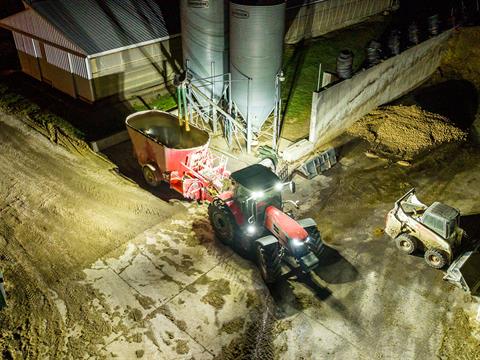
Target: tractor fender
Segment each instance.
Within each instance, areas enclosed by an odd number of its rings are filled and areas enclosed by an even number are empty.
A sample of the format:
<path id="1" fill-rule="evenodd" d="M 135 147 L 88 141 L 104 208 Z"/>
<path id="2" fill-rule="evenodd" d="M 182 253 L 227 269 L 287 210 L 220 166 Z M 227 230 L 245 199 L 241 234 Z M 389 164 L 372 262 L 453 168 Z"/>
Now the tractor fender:
<path id="1" fill-rule="evenodd" d="M 151 171 L 156 172 L 157 170 L 157 168 L 155 167 L 156 166 L 150 163 L 147 163 L 142 166 L 145 167 L 146 167 L 150 169 Z"/>
<path id="2" fill-rule="evenodd" d="M 255 242 L 256 244 L 260 244 L 263 247 L 267 247 L 276 243 L 278 243 L 278 239 L 272 235 L 269 235 L 265 236 L 256 240 Z"/>
<path id="3" fill-rule="evenodd" d="M 303 227 L 303 228 L 307 228 L 317 226 L 316 221 L 311 218 L 306 218 L 297 221 L 299 225 Z"/>

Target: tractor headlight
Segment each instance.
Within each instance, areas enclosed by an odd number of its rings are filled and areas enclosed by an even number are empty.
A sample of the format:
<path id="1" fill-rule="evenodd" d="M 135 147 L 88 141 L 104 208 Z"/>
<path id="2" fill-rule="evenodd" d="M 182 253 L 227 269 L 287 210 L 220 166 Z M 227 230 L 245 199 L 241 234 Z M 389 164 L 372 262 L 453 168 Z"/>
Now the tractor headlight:
<path id="1" fill-rule="evenodd" d="M 253 235 L 256 231 L 256 227 L 253 225 L 248 225 L 247 228 L 247 233 L 251 235 Z"/>
<path id="2" fill-rule="evenodd" d="M 280 182 L 276 183 L 274 187 L 276 191 L 281 191 L 283 188 L 284 184 Z"/>
<path id="3" fill-rule="evenodd" d="M 251 198 L 255 200 L 263 197 L 264 196 L 264 192 L 260 191 L 256 191 L 252 192 Z"/>
<path id="4" fill-rule="evenodd" d="M 298 239 L 292 239 L 292 242 L 293 246 L 297 247 L 302 245 L 304 243 Z"/>

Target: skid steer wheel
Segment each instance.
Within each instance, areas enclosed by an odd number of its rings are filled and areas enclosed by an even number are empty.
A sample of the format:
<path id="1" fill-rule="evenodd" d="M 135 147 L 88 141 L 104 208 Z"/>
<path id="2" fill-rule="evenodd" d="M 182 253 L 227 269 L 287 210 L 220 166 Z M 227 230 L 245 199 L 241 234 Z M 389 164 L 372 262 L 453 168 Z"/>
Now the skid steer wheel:
<path id="1" fill-rule="evenodd" d="M 427 264 L 432 267 L 437 269 L 441 269 L 442 268 L 447 264 L 448 260 L 446 254 L 440 250 L 434 249 L 428 249 L 425 253 L 424 257 Z"/>
<path id="2" fill-rule="evenodd" d="M 312 252 L 318 257 L 324 252 L 325 248 L 323 241 L 321 240 L 321 236 L 319 231 L 317 227 L 315 225 L 314 227 L 310 227 L 305 229 L 309 235 L 310 239 L 307 243 L 307 245 L 308 249 Z"/>
<path id="3" fill-rule="evenodd" d="M 278 243 L 277 243 L 266 246 L 257 243 L 256 252 L 257 262 L 263 279 L 268 285 L 277 281 L 281 274 L 281 257 L 279 251 L 279 247 Z"/>
<path id="4" fill-rule="evenodd" d="M 396 247 L 402 252 L 409 255 L 413 253 L 418 247 L 418 242 L 416 238 L 411 235 L 403 233 L 396 237 L 395 240 Z"/>
<path id="5" fill-rule="evenodd" d="M 153 186 L 157 186 L 159 183 L 156 176 L 156 169 L 153 165 L 149 164 L 145 165 L 144 165 L 142 169 L 144 178 L 148 185 Z"/>
<path id="6" fill-rule="evenodd" d="M 211 224 L 218 239 L 224 244 L 230 246 L 234 245 L 235 234 L 237 229 L 237 224 L 236 226 L 235 220 L 230 210 L 226 204 L 220 199 L 214 199 L 212 203 L 209 204 L 208 212 Z"/>

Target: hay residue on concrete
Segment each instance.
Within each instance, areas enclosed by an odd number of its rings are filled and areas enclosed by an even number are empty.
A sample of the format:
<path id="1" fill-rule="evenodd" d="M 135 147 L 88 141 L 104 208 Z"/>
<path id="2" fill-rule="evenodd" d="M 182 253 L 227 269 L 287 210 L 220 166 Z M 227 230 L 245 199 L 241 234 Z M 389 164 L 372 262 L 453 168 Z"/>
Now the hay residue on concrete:
<path id="1" fill-rule="evenodd" d="M 466 140 L 467 133 L 455 126 L 450 120 L 443 116 L 426 111 L 415 105 L 409 106 L 400 106 L 388 106 L 377 109 L 368 114 L 355 123 L 347 132 L 352 135 L 362 137 L 372 144 L 371 151 L 377 154 L 404 160 L 411 160 L 423 152 L 434 148 L 444 143 Z"/>

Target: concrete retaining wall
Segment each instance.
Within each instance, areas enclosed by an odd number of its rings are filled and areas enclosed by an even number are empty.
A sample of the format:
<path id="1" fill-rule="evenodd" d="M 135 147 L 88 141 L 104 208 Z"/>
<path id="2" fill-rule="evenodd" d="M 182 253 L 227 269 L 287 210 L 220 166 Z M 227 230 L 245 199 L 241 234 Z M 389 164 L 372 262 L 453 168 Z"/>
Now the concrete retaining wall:
<path id="1" fill-rule="evenodd" d="M 439 66 L 448 40 L 452 33 L 451 30 L 405 51 L 399 55 L 388 59 L 376 66 L 359 73 L 350 79 L 345 80 L 325 90 L 313 94 L 309 141 L 313 142 L 317 148 L 341 134 L 357 120 L 375 108 L 402 96 L 407 93 L 427 79 Z"/>

